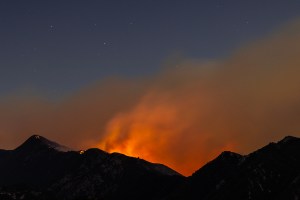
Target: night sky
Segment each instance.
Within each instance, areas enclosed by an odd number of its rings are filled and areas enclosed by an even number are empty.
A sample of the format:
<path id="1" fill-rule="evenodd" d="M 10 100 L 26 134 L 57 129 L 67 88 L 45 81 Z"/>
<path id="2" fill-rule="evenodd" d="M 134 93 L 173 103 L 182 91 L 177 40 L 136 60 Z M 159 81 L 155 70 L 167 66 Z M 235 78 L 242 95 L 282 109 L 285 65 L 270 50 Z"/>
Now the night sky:
<path id="1" fill-rule="evenodd" d="M 162 67 L 163 63 L 171 57 L 197 58 L 202 60 L 221 58 L 229 55 L 237 48 L 244 44 L 261 37 L 300 15 L 300 0 L 271 0 L 231 1 L 213 0 L 201 1 L 197 0 L 143 1 L 138 0 L 118 1 L 110 0 L 104 1 L 64 0 L 39 1 L 1 0 L 0 8 L 0 96 L 22 91 L 32 91 L 40 93 L 50 98 L 60 98 L 96 81 L 111 76 L 139 77 L 155 73 Z"/>

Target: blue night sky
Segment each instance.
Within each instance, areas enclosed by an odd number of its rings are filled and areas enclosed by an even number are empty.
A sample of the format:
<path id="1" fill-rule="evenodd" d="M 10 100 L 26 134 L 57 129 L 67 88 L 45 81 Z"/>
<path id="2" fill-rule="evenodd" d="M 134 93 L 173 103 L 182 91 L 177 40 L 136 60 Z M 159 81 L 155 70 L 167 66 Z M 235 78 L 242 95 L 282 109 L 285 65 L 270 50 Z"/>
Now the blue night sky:
<path id="1" fill-rule="evenodd" d="M 185 1 L 173 0 L 149 0 L 145 1 L 137 0 L 109 0 L 105 1 L 99 0 L 61 0 L 41 1 L 1 0 L 0 5 L 0 95 L 1 96 L 28 88 L 56 98 L 73 92 L 93 82 L 110 76 L 119 75 L 127 77 L 145 76 L 157 72 L 168 58 L 178 54 L 186 58 L 209 59 L 218 59 L 231 54 L 236 48 L 257 38 L 262 37 L 300 15 L 300 0 L 254 0 L 250 1 L 232 0 L 189 0 Z"/>

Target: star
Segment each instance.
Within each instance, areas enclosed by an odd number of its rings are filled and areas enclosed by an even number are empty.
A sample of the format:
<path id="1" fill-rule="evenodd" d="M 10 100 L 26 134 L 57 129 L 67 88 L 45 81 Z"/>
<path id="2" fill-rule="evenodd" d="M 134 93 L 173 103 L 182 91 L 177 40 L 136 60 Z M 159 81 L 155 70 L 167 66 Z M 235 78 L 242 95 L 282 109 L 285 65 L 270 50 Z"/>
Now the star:
<path id="1" fill-rule="evenodd" d="M 51 25 L 49 26 L 50 30 L 48 31 L 54 31 L 55 30 L 55 26 L 53 25 Z"/>

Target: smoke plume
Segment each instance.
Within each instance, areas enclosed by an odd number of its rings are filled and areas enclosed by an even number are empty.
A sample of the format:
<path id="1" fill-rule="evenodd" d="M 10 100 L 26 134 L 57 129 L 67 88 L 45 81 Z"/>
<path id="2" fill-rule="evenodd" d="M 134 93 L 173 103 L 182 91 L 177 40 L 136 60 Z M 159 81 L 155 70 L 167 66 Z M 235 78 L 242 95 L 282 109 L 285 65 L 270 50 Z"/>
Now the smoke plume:
<path id="1" fill-rule="evenodd" d="M 294 22 L 280 31 L 237 50 L 229 57 L 223 60 L 210 62 L 193 61 L 189 60 L 166 67 L 158 74 L 143 80 L 135 78 L 128 79 L 122 78 L 113 78 L 98 82 L 57 103 L 52 103 L 38 95 L 14 95 L 3 97 L 0 103 L 0 134 L 1 148 L 14 148 L 30 135 L 34 133 L 40 134 L 75 148 L 99 147 L 110 152 L 117 151 L 130 155 L 165 164 L 186 175 L 190 175 L 194 171 L 224 150 L 230 150 L 245 154 L 271 141 L 276 141 L 287 135 L 300 136 L 300 22 Z"/>

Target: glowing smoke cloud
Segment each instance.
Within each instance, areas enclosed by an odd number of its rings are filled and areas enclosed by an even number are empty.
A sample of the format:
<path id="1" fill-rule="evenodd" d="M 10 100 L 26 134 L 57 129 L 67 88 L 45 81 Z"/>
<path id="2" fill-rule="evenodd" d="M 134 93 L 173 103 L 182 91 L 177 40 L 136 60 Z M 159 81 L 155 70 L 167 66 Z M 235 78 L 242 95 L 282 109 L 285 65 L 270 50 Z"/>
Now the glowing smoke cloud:
<path id="1" fill-rule="evenodd" d="M 119 151 L 123 153 L 166 164 L 183 173 L 188 175 L 225 149 L 245 153 L 255 149 L 268 142 L 277 140 L 286 135 L 300 136 L 300 25 L 297 21 L 282 31 L 239 50 L 223 61 L 207 63 L 189 61 L 178 63 L 177 68 L 165 68 L 158 74 L 145 80 L 115 78 L 100 82 L 82 90 L 61 102 L 54 104 L 38 96 L 30 96 L 18 95 L 3 97 L 0 106 L 0 134 L 1 148 L 12 148 L 16 146 L 27 137 L 33 133 L 38 133 L 72 147 L 83 148 L 96 146 L 108 151 Z"/>

